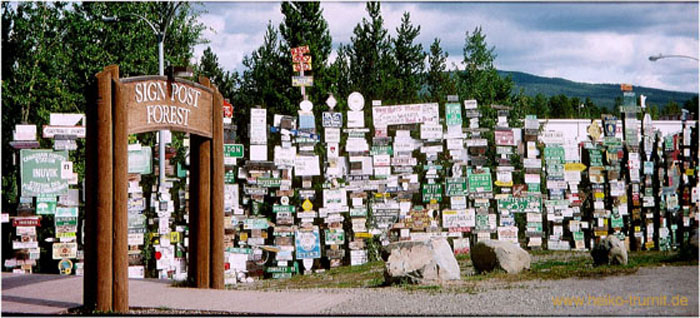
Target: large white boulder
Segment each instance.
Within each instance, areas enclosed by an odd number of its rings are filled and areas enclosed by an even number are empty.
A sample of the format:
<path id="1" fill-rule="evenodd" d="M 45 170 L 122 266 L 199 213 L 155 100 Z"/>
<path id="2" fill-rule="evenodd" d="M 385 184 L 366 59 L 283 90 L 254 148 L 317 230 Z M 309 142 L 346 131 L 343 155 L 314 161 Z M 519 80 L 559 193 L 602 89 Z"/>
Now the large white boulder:
<path id="1" fill-rule="evenodd" d="M 628 256 L 627 249 L 623 241 L 620 241 L 615 235 L 609 235 L 594 246 L 591 252 L 595 265 L 604 265 L 611 264 L 628 265 Z"/>
<path id="2" fill-rule="evenodd" d="M 460 279 L 460 271 L 459 266 L 451 248 L 445 238 L 434 238 L 429 240 L 396 242 L 388 245 L 385 249 L 385 253 L 388 254 L 385 265 L 385 279 L 388 283 L 401 282 L 418 283 L 420 284 Z"/>
<path id="3" fill-rule="evenodd" d="M 498 267 L 510 274 L 516 274 L 526 269 L 530 268 L 531 259 L 529 253 L 523 249 L 516 243 L 494 240 L 484 240 L 479 242 L 470 250 L 472 262 L 477 272 L 481 273 L 491 271 Z"/>

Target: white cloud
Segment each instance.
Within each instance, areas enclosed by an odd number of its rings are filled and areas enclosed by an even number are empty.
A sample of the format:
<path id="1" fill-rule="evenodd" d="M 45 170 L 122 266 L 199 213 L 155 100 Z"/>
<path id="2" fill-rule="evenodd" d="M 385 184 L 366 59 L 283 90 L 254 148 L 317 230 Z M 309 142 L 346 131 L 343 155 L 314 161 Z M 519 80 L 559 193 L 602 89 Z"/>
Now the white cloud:
<path id="1" fill-rule="evenodd" d="M 418 40 L 427 51 L 435 36 L 440 38 L 443 49 L 449 53 L 448 67 L 461 66 L 465 32 L 481 26 L 488 45 L 496 47 L 496 67 L 504 70 L 521 71 L 544 76 L 565 78 L 576 81 L 595 83 L 625 83 L 671 90 L 698 91 L 698 65 L 688 60 L 666 59 L 651 63 L 647 57 L 660 53 L 698 56 L 698 35 L 697 4 L 609 4 L 603 5 L 563 4 L 412 3 L 382 2 L 382 15 L 389 33 L 394 37 L 404 11 L 410 12 L 412 24 L 422 26 Z M 227 3 L 207 4 L 209 13 L 201 17 L 201 21 L 214 29 L 217 33 L 206 32 L 205 36 L 211 41 L 210 45 L 226 69 L 242 71 L 242 57 L 248 55 L 262 43 L 267 21 L 271 19 L 276 27 L 282 19 L 278 3 L 262 3 Z M 321 6 L 332 36 L 334 48 L 341 43 L 348 44 L 354 28 L 367 15 L 364 2 L 323 2 Z M 198 59 L 206 46 L 196 47 L 195 54 Z M 332 52 L 329 61 L 335 60 L 337 54 Z"/>

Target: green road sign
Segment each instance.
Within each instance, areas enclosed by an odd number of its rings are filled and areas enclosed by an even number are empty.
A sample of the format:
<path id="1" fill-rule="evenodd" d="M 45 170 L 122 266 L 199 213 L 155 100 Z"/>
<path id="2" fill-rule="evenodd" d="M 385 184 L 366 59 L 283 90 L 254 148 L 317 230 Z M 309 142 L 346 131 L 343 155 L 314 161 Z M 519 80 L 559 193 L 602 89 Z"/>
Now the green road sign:
<path id="1" fill-rule="evenodd" d="M 21 189 L 21 195 L 25 197 L 44 195 L 64 195 L 68 193 L 68 179 L 62 179 L 61 175 L 63 162 L 68 160 L 68 151 L 39 150 L 23 149 L 20 152 Z"/>
<path id="2" fill-rule="evenodd" d="M 461 106 L 460 103 L 445 103 L 446 117 L 446 122 L 447 126 L 461 126 L 462 124 Z"/>
<path id="3" fill-rule="evenodd" d="M 57 198 L 54 196 L 37 196 L 36 211 L 37 215 L 51 215 L 55 214 L 57 202 Z"/>
<path id="4" fill-rule="evenodd" d="M 442 201 L 442 185 L 440 184 L 423 184 L 422 192 L 423 202 L 427 203 L 432 201 L 433 200 L 440 202 Z"/>
<path id="5" fill-rule="evenodd" d="M 284 205 L 274 204 L 273 207 L 273 213 L 278 213 L 283 212 L 294 213 L 295 211 L 295 207 L 291 205 Z"/>
<path id="6" fill-rule="evenodd" d="M 528 196 L 524 197 L 511 197 L 503 199 L 498 199 L 498 205 L 499 211 L 508 211 L 512 213 L 533 212 L 541 212 L 541 206 L 542 202 L 541 198 L 532 196 Z"/>
<path id="7" fill-rule="evenodd" d="M 489 168 L 483 168 L 480 173 L 475 173 L 473 169 L 468 169 L 467 174 L 469 185 L 469 192 L 474 193 L 493 192 L 491 172 Z"/>
<path id="8" fill-rule="evenodd" d="M 227 158 L 243 158 L 244 156 L 244 146 L 241 144 L 224 144 L 224 157 Z"/>

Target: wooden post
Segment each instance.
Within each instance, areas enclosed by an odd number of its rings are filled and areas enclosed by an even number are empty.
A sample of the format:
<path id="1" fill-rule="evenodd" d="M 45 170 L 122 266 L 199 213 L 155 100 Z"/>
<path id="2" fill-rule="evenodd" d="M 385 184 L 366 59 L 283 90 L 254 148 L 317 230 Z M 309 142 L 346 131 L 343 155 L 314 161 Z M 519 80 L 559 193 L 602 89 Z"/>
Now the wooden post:
<path id="1" fill-rule="evenodd" d="M 211 159 L 211 248 L 211 276 L 210 287 L 214 289 L 224 289 L 224 245 L 223 241 L 224 233 L 224 191 L 223 132 L 223 108 L 222 110 L 223 97 L 218 90 L 212 86 L 214 90 L 212 109 L 213 124 Z"/>
<path id="2" fill-rule="evenodd" d="M 196 237 L 197 251 L 196 260 L 197 264 L 195 282 L 197 288 L 209 288 L 211 267 L 210 256 L 211 248 L 210 241 L 211 233 L 210 235 L 211 181 L 211 140 L 200 136 L 192 135 L 193 146 L 198 148 L 198 156 L 197 165 L 192 168 L 198 170 L 197 179 L 193 180 L 197 185 L 197 193 L 193 193 L 197 198 L 195 209 L 197 210 L 197 224 Z M 204 77 L 200 77 L 200 84 L 208 87 L 211 85 L 208 79 Z"/>
<path id="3" fill-rule="evenodd" d="M 97 105 L 102 98 L 109 98 L 99 94 L 98 86 L 96 85 L 91 88 L 90 92 L 91 96 L 88 100 L 96 103 L 86 108 L 86 139 L 85 180 L 85 219 L 83 247 L 84 253 L 83 299 L 83 304 L 86 310 L 91 310 L 95 309 L 96 295 L 97 291 L 96 260 L 97 249 L 96 240 L 96 198 L 97 166 L 98 162 L 97 157 Z"/>
<path id="4" fill-rule="evenodd" d="M 192 168 L 198 171 L 198 179 L 191 181 L 199 184 L 196 186 L 197 192 L 191 194 L 197 197 L 196 204 L 193 208 L 197 210 L 196 245 L 196 267 L 195 284 L 197 288 L 208 288 L 210 275 L 210 177 L 210 154 L 211 140 L 200 136 L 192 135 L 193 147 L 199 147 L 198 153 L 199 157 L 197 161 L 197 165 Z"/>
<path id="5" fill-rule="evenodd" d="M 117 312 L 127 312 L 129 308 L 128 301 L 128 210 L 127 204 L 128 200 L 128 142 L 127 123 L 128 114 L 125 101 L 121 99 L 122 93 L 122 87 L 117 74 L 113 78 L 115 90 L 113 110 L 113 124 L 114 134 L 113 147 L 114 151 L 113 172 L 113 189 L 114 193 L 113 214 L 113 287 L 113 310 Z"/>
<path id="6" fill-rule="evenodd" d="M 97 165 L 96 200 L 97 227 L 96 239 L 97 245 L 96 254 L 97 266 L 96 270 L 97 282 L 96 295 L 97 311 L 112 311 L 112 273 L 113 267 L 112 259 L 113 243 L 112 239 L 113 231 L 113 216 L 112 212 L 113 194 L 113 185 L 112 110 L 112 69 L 119 70 L 115 64 L 105 68 L 103 72 L 97 73 L 99 94 L 97 114 Z"/>
<path id="7" fill-rule="evenodd" d="M 194 167 L 199 167 L 199 147 L 198 143 L 199 141 L 196 135 L 190 134 L 190 155 L 189 204 L 188 231 L 189 231 L 187 248 L 188 258 L 188 281 L 191 283 L 195 283 L 198 270 L 197 269 L 198 256 L 197 243 L 198 234 L 197 234 L 199 215 L 197 208 L 199 205 L 198 200 L 199 170 Z"/>

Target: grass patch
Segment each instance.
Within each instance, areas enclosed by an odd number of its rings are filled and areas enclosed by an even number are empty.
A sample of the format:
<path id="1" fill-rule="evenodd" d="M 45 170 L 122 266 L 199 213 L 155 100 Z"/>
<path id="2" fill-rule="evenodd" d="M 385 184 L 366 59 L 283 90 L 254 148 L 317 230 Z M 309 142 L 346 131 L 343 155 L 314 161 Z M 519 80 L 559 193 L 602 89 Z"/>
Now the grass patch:
<path id="1" fill-rule="evenodd" d="M 365 288 L 378 287 L 384 285 L 384 279 L 383 275 L 384 267 L 384 263 L 380 261 L 376 261 L 357 266 L 347 266 L 331 269 L 323 273 L 316 273 L 308 275 L 296 275 L 289 279 L 269 280 L 265 280 L 262 284 L 262 289 L 286 289 L 327 288 Z"/>

